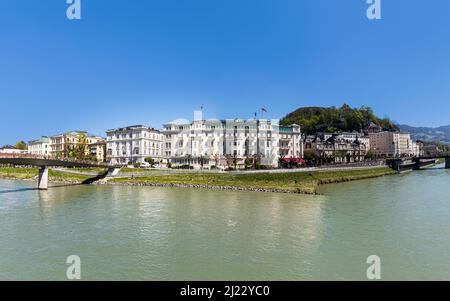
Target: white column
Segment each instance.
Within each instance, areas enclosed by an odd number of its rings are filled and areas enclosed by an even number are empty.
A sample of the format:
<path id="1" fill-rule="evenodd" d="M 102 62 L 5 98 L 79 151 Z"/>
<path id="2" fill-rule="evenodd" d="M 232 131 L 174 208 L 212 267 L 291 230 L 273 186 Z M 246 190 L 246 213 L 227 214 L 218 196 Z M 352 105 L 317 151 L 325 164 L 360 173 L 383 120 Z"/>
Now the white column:
<path id="1" fill-rule="evenodd" d="M 48 167 L 44 166 L 42 167 L 41 167 L 39 171 L 38 182 L 38 189 L 41 190 L 47 190 L 48 188 Z"/>

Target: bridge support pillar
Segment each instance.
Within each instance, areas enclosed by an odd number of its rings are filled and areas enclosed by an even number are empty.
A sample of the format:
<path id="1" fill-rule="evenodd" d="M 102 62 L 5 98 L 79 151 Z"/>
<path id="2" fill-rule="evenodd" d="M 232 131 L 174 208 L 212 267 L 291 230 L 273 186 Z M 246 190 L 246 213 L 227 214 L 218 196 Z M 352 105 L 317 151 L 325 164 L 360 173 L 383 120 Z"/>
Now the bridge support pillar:
<path id="1" fill-rule="evenodd" d="M 420 159 L 413 159 L 413 161 L 415 164 L 413 168 L 413 170 L 420 170 L 421 168 L 421 163 Z"/>
<path id="2" fill-rule="evenodd" d="M 450 157 L 446 157 L 448 158 L 445 158 L 445 167 L 446 169 L 450 169 Z"/>
<path id="3" fill-rule="evenodd" d="M 41 190 L 47 190 L 48 188 L 48 167 L 44 166 L 39 169 L 38 182 L 38 189 Z"/>
<path id="4" fill-rule="evenodd" d="M 113 167 L 114 168 L 109 168 L 108 170 L 107 177 L 113 177 L 117 175 L 120 171 L 121 168 Z"/>

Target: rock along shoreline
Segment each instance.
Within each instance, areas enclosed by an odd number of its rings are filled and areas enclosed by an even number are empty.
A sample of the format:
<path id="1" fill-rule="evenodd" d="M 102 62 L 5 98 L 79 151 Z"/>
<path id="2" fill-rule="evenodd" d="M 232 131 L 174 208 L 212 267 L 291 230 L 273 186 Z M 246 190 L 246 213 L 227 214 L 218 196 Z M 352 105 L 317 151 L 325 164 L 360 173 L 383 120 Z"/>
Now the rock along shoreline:
<path id="1" fill-rule="evenodd" d="M 284 189 L 266 189 L 246 187 L 226 186 L 201 185 L 199 184 L 187 184 L 165 183 L 139 182 L 119 182 L 98 182 L 93 185 L 118 186 L 125 186 L 132 187 L 130 186 L 147 187 L 154 187 L 177 188 L 205 189 L 212 190 L 242 191 L 273 193 L 297 194 L 316 195 L 321 195 L 317 192 L 296 191 Z"/>

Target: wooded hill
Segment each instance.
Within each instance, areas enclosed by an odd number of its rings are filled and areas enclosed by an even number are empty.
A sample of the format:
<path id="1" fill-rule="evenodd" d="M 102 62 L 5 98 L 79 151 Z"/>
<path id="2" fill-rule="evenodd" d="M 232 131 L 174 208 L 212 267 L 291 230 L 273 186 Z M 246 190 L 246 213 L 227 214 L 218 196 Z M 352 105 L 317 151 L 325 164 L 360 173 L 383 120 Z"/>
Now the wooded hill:
<path id="1" fill-rule="evenodd" d="M 341 108 L 331 107 L 306 107 L 300 108 L 286 115 L 281 121 L 281 125 L 299 124 L 302 128 L 302 132 L 309 134 L 313 134 L 317 132 L 330 132 L 359 131 L 364 130 L 372 123 L 379 126 L 385 130 L 399 130 L 397 126 L 388 118 L 378 118 L 370 107 L 352 108 L 345 104 Z"/>

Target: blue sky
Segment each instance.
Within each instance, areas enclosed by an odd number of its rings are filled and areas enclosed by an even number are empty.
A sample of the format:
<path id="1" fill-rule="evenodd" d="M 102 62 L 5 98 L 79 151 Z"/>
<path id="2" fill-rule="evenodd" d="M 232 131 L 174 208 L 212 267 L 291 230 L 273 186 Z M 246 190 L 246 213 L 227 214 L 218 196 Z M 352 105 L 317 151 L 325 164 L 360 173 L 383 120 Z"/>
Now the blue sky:
<path id="1" fill-rule="evenodd" d="M 382 21 L 369 21 L 366 17 L 366 0 L 82 0 L 82 21 L 69 21 L 66 17 L 66 0 L 0 0 L 0 81 L 1 127 L 0 145 L 76 129 L 104 135 L 105 129 L 134 124 L 145 124 L 158 127 L 163 123 L 180 117 L 192 118 L 192 111 L 204 104 L 206 117 L 229 118 L 250 118 L 262 107 L 269 109 L 265 117 L 278 118 L 300 106 L 339 106 L 344 102 L 353 106 L 370 105 L 379 116 L 388 116 L 398 122 L 413 125 L 434 126 L 450 124 L 450 0 L 382 0 Z"/>

